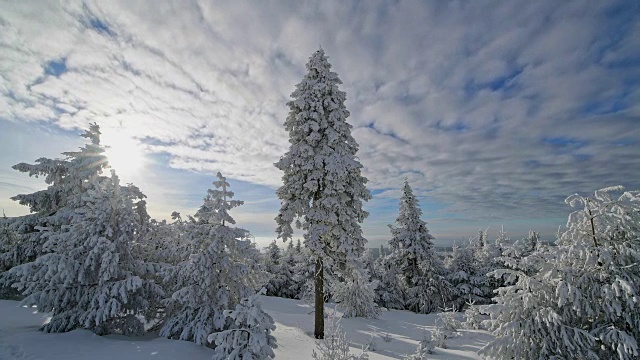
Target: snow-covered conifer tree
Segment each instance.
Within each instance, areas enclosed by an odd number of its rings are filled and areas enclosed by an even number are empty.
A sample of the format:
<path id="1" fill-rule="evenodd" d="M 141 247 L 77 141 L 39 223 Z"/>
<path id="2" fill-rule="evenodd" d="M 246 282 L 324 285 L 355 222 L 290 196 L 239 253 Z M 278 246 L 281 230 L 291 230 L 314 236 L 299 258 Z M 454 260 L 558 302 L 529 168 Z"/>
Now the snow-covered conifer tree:
<path id="1" fill-rule="evenodd" d="M 444 302 L 448 300 L 452 291 L 451 286 L 444 276 L 445 271 L 443 265 L 433 249 L 433 237 L 429 232 L 424 221 L 420 219 L 422 212 L 418 206 L 418 202 L 408 182 L 405 181 L 400 202 L 399 216 L 396 220 L 397 226 L 390 226 L 392 238 L 389 242 L 391 250 L 391 256 L 396 266 L 400 269 L 400 276 L 406 289 L 406 306 L 409 310 L 420 313 L 430 313 L 439 307 L 444 306 Z"/>
<path id="2" fill-rule="evenodd" d="M 293 275 L 291 265 L 295 265 L 295 261 L 293 258 L 293 249 L 291 246 L 291 250 L 286 252 L 286 258 L 282 257 L 282 252 L 274 240 L 266 249 L 266 253 L 264 254 L 265 264 L 265 269 L 270 278 L 265 287 L 267 296 L 274 296 L 288 298 L 292 298 L 296 296 L 293 286 Z"/>
<path id="3" fill-rule="evenodd" d="M 159 222 L 155 220 L 151 220 L 144 235 L 135 245 L 132 250 L 133 256 L 143 262 L 141 276 L 147 279 L 152 279 L 158 283 L 162 283 L 164 291 L 168 294 L 172 294 L 181 285 L 174 282 L 165 281 L 164 275 L 175 266 L 184 261 L 188 260 L 193 251 L 193 247 L 184 234 L 185 230 L 185 226 L 180 220 L 173 223 L 168 223 L 164 220 Z M 155 319 L 163 319 L 165 314 L 163 303 L 155 303 L 150 310 L 151 313 L 155 309 L 157 313 L 150 315 Z M 157 327 L 161 326 L 163 322 L 159 321 L 154 326 L 153 331 L 157 330 Z"/>
<path id="4" fill-rule="evenodd" d="M 475 258 L 473 249 L 468 246 L 462 247 L 454 245 L 451 259 L 448 265 L 448 269 L 447 280 L 453 285 L 452 303 L 457 311 L 461 311 L 466 302 L 473 302 L 484 303 L 483 295 L 485 295 L 483 288 L 485 286 L 486 278 L 485 274 L 478 275 L 477 262 Z"/>
<path id="5" fill-rule="evenodd" d="M 249 232 L 241 228 L 231 227 L 225 224 L 235 224 L 234 219 L 228 214 L 228 210 L 241 205 L 242 201 L 230 200 L 234 194 L 227 189 L 229 185 L 224 177 L 218 172 L 218 180 L 213 183 L 217 190 L 209 190 L 203 205 L 189 223 L 184 224 L 184 235 L 191 244 L 192 253 L 190 257 L 165 273 L 165 281 L 172 288 L 176 289 L 166 303 L 167 316 L 160 332 L 160 336 L 192 341 L 198 344 L 206 344 L 207 338 L 213 332 L 224 330 L 225 320 L 224 310 L 234 307 L 243 298 L 253 294 L 258 284 L 262 283 L 259 260 L 259 252 L 248 238 Z"/>
<path id="6" fill-rule="evenodd" d="M 297 241 L 295 247 L 296 254 L 300 255 L 302 251 L 301 239 L 297 239 Z"/>
<path id="7" fill-rule="evenodd" d="M 286 240 L 293 237 L 292 222 L 305 231 L 304 240 L 306 246 L 311 252 L 317 266 L 315 281 L 315 338 L 323 338 L 324 304 L 324 267 L 338 264 L 341 269 L 356 262 L 364 249 L 366 240 L 362 235 L 360 224 L 368 214 L 362 209 L 362 203 L 371 197 L 365 186 L 367 179 L 361 175 L 362 166 L 356 156 L 358 145 L 351 134 L 351 125 L 346 122 L 349 113 L 345 106 L 346 94 L 338 88 L 341 81 L 331 67 L 323 50 L 319 49 L 311 57 L 306 66 L 308 71 L 291 96 L 292 100 L 288 102 L 289 112 L 284 128 L 289 132 L 290 148 L 274 166 L 283 171 L 283 186 L 276 192 L 281 201 L 281 208 L 276 219 L 278 236 Z"/>
<path id="8" fill-rule="evenodd" d="M 379 286 L 375 289 L 377 302 L 379 306 L 389 309 L 396 309 L 400 310 L 405 309 L 404 302 L 404 288 L 400 279 L 400 273 L 396 266 L 393 258 L 389 255 L 377 258 L 375 264 L 377 270 L 376 271 L 379 276 Z"/>
<path id="9" fill-rule="evenodd" d="M 373 255 L 371 250 L 369 249 L 365 249 L 362 255 L 361 259 L 361 263 L 362 267 L 368 271 L 369 275 L 372 279 L 376 279 L 376 272 Z"/>
<path id="10" fill-rule="evenodd" d="M 147 221 L 139 216 L 144 209 L 144 195 L 134 186 L 121 187 L 118 178 L 113 171 L 110 178 L 93 178 L 92 185 L 83 184 L 86 190 L 78 200 L 71 216 L 71 223 L 63 228 L 49 230 L 43 248 L 45 253 L 32 262 L 15 267 L 9 272 L 17 278 L 15 286 L 27 296 L 22 303 L 37 306 L 42 312 L 51 312 L 52 318 L 42 329 L 48 332 L 64 332 L 80 327 L 90 329 L 100 334 L 113 332 L 136 333 L 143 331 L 142 325 L 133 315 L 145 314 L 149 309 L 149 304 L 159 300 L 163 293 L 161 288 L 153 282 L 139 277 L 143 264 L 132 255 L 132 246 L 142 235 Z"/>
<path id="11" fill-rule="evenodd" d="M 291 288 L 294 290 L 295 298 L 300 299 L 308 303 L 315 303 L 315 285 L 316 261 L 313 257 L 310 250 L 305 247 L 302 251 L 298 261 L 293 269 L 293 284 Z M 323 281 L 324 290 L 323 288 L 324 301 L 326 302 L 332 299 L 334 289 L 338 281 L 337 277 L 330 267 L 325 270 L 325 281 Z"/>
<path id="12" fill-rule="evenodd" d="M 277 343 L 275 338 L 271 333 L 276 327 L 272 317 L 262 310 L 259 300 L 260 292 L 242 299 L 236 306 L 235 310 L 227 310 L 223 313 L 233 322 L 231 328 L 220 332 L 213 333 L 208 337 L 208 341 L 215 344 L 215 353 L 213 357 L 214 360 L 226 360 L 267 359 L 276 357 L 272 349 L 277 348 Z"/>
<path id="13" fill-rule="evenodd" d="M 19 259 L 19 253 L 16 251 L 21 241 L 20 236 L 16 231 L 11 228 L 10 223 L 10 219 L 4 215 L 0 219 L 0 274 L 13 267 L 20 264 Z"/>
<path id="14" fill-rule="evenodd" d="M 364 268 L 360 268 L 351 272 L 344 282 L 338 284 L 334 294 L 336 302 L 339 302 L 344 309 L 344 317 L 355 317 L 376 318 L 380 315 L 380 310 L 378 306 L 375 302 L 376 296 L 375 289 L 378 285 L 377 281 L 369 281 L 368 270 Z"/>
<path id="15" fill-rule="evenodd" d="M 13 229 L 11 227 L 10 219 L 3 214 L 3 216 L 0 220 L 0 299 L 15 299 L 19 298 L 19 294 L 15 289 L 10 286 L 12 282 L 9 278 L 9 274 L 5 272 L 23 262 L 20 250 L 20 247 L 23 242 L 22 236 Z"/>
<path id="16" fill-rule="evenodd" d="M 498 260 L 498 262 L 509 268 L 517 269 L 517 265 L 510 265 L 510 262 L 519 260 L 529 255 L 534 252 L 537 248 L 539 243 L 539 232 L 530 231 L 528 237 L 515 241 L 513 244 L 505 246 L 503 250 L 502 255 Z"/>
<path id="17" fill-rule="evenodd" d="M 481 350 L 482 355 L 500 358 L 551 358 L 610 359 L 631 360 L 640 357 L 638 342 L 640 338 L 640 268 L 638 264 L 640 249 L 640 191 L 625 192 L 616 197 L 613 193 L 621 191 L 621 186 L 597 190 L 592 198 L 575 195 L 566 199 L 570 205 L 582 207 L 569 216 L 566 231 L 560 234 L 555 246 L 538 245 L 535 251 L 521 259 L 521 266 L 532 265 L 539 270 L 531 274 L 513 269 L 495 270 L 494 275 L 511 277 L 510 285 L 498 289 L 497 304 L 484 308 L 490 314 L 496 339 Z"/>
<path id="18" fill-rule="evenodd" d="M 478 230 L 478 239 L 470 239 L 472 245 L 473 253 L 475 260 L 475 273 L 471 276 L 470 280 L 481 292 L 476 292 L 477 298 L 471 299 L 477 304 L 491 304 L 491 298 L 495 297 L 494 290 L 502 285 L 502 280 L 488 275 L 491 272 L 502 267 L 500 260 L 502 253 L 502 249 L 506 247 L 507 241 L 506 234 L 503 228 L 498 234 L 496 241 L 490 241 L 486 231 Z"/>
<path id="19" fill-rule="evenodd" d="M 28 206 L 32 214 L 11 219 L 10 228 L 19 234 L 19 241 L 10 251 L 15 265 L 31 262 L 43 253 L 42 248 L 48 234 L 58 231 L 64 226 L 68 226 L 74 214 L 74 209 L 82 205 L 82 197 L 85 192 L 92 187 L 102 172 L 108 165 L 100 139 L 101 133 L 97 124 L 91 124 L 89 130 L 85 131 L 81 136 L 89 140 L 79 151 L 62 153 L 66 159 L 53 159 L 43 158 L 37 159 L 35 164 L 20 163 L 13 166 L 13 169 L 35 177 L 43 177 L 48 188 L 29 194 L 20 194 L 10 198 L 22 205 Z"/>
<path id="20" fill-rule="evenodd" d="M 168 223 L 165 220 L 161 221 L 151 220 L 144 238 L 136 245 L 136 256 L 150 265 L 159 269 L 168 266 L 176 265 L 181 262 L 187 260 L 193 251 L 191 243 L 185 239 L 184 232 L 184 224 L 180 222 Z"/>
<path id="21" fill-rule="evenodd" d="M 266 250 L 265 257 L 265 265 L 267 265 L 267 267 L 274 265 L 279 265 L 281 261 L 282 253 L 281 249 L 278 246 L 275 240 L 274 240 L 264 249 Z"/>
<path id="22" fill-rule="evenodd" d="M 280 296 L 281 289 L 284 284 L 285 279 L 280 277 L 281 259 L 281 251 L 274 239 L 266 248 L 266 252 L 263 256 L 265 266 L 265 270 L 268 274 L 269 280 L 265 287 L 267 296 Z"/>

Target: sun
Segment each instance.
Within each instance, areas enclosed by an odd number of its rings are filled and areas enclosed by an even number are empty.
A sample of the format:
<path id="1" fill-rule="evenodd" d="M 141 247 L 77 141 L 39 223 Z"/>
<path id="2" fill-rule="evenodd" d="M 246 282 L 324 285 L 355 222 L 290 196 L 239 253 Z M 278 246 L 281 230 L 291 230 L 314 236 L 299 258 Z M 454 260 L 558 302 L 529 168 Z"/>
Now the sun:
<path id="1" fill-rule="evenodd" d="M 114 136 L 106 143 L 105 156 L 107 157 L 110 168 L 114 169 L 120 178 L 127 182 L 132 182 L 133 178 L 144 168 L 145 162 L 145 157 L 142 148 L 138 142 L 134 139 L 125 135 L 117 135 L 119 136 Z"/>

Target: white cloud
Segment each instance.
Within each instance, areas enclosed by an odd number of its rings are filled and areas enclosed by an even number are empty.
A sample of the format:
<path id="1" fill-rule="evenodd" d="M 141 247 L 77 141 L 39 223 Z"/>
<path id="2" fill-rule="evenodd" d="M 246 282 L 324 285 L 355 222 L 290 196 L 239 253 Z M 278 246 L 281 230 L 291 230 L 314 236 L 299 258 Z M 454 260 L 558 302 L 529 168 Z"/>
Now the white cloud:
<path id="1" fill-rule="evenodd" d="M 640 161 L 639 90 L 640 76 L 639 17 L 607 4 L 558 3 L 554 1 L 470 2 L 427 3 L 415 2 L 204 2 L 93 2 L 72 4 L 17 2 L 0 4 L 0 120 L 47 122 L 66 129 L 82 128 L 94 120 L 106 128 L 122 128 L 149 144 L 149 151 L 166 154 L 173 168 L 208 172 L 221 170 L 228 177 L 273 187 L 280 185 L 280 173 L 271 165 L 287 150 L 287 135 L 282 126 L 287 113 L 286 101 L 304 72 L 309 54 L 322 44 L 345 84 L 354 135 L 362 147 L 359 154 L 372 189 L 397 189 L 407 175 L 418 192 L 447 207 L 444 212 L 459 212 L 476 219 L 542 217 L 567 213 L 561 199 L 574 191 L 588 192 L 610 184 L 637 185 Z M 56 76 L 44 71 L 53 62 L 63 63 L 67 70 Z M 566 145 L 563 141 L 578 141 L 580 146 Z"/>

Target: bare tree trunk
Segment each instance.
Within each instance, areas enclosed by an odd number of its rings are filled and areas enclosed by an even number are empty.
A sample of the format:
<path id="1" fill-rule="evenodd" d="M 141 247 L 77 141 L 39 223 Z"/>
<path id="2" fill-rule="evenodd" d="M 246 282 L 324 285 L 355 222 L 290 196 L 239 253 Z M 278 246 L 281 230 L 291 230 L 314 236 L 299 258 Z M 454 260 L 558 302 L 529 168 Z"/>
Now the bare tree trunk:
<path id="1" fill-rule="evenodd" d="M 589 200 L 588 198 L 586 202 L 587 204 L 587 211 L 588 213 L 591 226 L 592 234 L 594 245 L 596 247 L 598 247 L 597 239 L 596 238 L 595 227 L 594 223 L 593 216 L 589 207 Z"/>
<path id="2" fill-rule="evenodd" d="M 316 262 L 315 281 L 315 320 L 314 337 L 317 339 L 324 339 L 324 288 L 323 269 L 323 265 L 322 258 L 318 257 Z"/>

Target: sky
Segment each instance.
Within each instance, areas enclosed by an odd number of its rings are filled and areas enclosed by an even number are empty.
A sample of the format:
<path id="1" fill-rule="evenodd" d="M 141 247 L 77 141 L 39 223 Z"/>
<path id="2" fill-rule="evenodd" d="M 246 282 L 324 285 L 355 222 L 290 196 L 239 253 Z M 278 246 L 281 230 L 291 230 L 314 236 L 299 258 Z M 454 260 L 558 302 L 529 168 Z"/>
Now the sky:
<path id="1" fill-rule="evenodd" d="M 343 82 L 352 134 L 361 147 L 358 154 L 373 197 L 365 206 L 370 213 L 362 228 L 373 248 L 390 238 L 388 226 L 397 216 L 400 189 L 405 178 L 410 181 L 437 244 L 461 243 L 485 228 L 494 239 L 501 226 L 513 240 L 523 237 L 532 229 L 551 241 L 572 210 L 563 200 L 573 193 L 588 195 L 603 187 L 621 185 L 632 191 L 640 188 L 640 3 L 636 1 L 199 1 L 69 1 L 0 1 L 0 207 L 10 217 L 29 212 L 9 197 L 45 188 L 44 182 L 11 169 L 12 164 L 58 157 L 83 145 L 80 133 L 95 121 L 102 127 L 103 143 L 110 146 L 121 181 L 135 183 L 148 197 L 148 209 L 153 218 L 167 219 L 174 210 L 193 215 L 218 171 L 224 173 L 243 206 L 232 212 L 238 225 L 251 231 L 260 247 L 275 239 L 275 218 L 280 204 L 275 194 L 282 175 L 273 165 L 288 149 L 288 136 L 283 126 L 291 93 L 304 75 L 309 56 L 321 46 Z"/>

